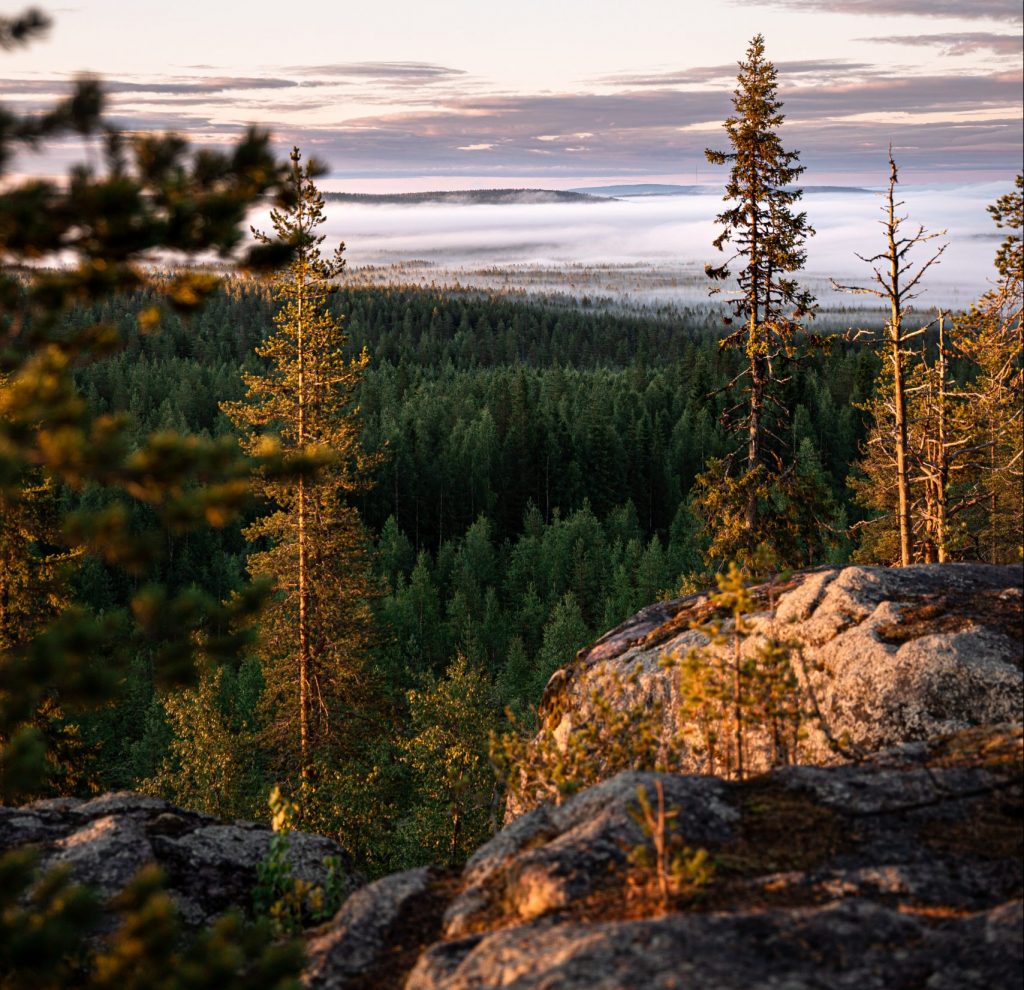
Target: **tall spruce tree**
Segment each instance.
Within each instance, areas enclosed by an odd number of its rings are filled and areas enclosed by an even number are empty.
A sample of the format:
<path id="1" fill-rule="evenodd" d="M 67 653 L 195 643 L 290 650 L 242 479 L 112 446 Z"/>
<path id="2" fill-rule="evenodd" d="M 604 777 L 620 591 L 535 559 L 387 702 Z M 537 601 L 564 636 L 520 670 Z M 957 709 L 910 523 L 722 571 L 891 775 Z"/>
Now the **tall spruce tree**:
<path id="1" fill-rule="evenodd" d="M 803 193 L 792 185 L 804 171 L 797 152 L 784 150 L 778 132 L 784 120 L 777 94 L 777 70 L 766 57 L 763 35 L 753 37 L 739 71 L 733 98 L 734 113 L 723 122 L 732 151 L 705 150 L 707 159 L 715 165 L 731 164 L 724 200 L 731 205 L 715 218 L 723 229 L 713 244 L 720 252 L 731 246 L 733 253 L 723 264 L 706 266 L 706 273 L 714 282 L 725 283 L 734 277 L 738 287 L 726 325 L 741 324 L 722 340 L 721 347 L 743 349 L 746 362 L 730 386 L 743 385 L 743 400 L 728 413 L 736 433 L 745 438 L 745 452 L 739 472 L 735 466 L 737 452 L 705 473 L 698 495 L 714 495 L 716 503 L 725 489 L 735 504 L 731 511 L 718 503 L 713 514 L 704 512 L 716 544 L 734 552 L 743 544 L 748 550 L 771 540 L 770 527 L 760 518 L 775 485 L 786 469 L 782 437 L 788 433 L 778 422 L 786 413 L 774 395 L 775 388 L 785 377 L 784 363 L 795 354 L 795 337 L 804 319 L 814 316 L 814 298 L 790 276 L 805 264 L 805 240 L 814 233 L 804 213 L 793 209 Z M 731 535 L 721 532 L 726 529 L 743 531 Z M 719 284 L 711 294 L 723 291 Z"/>
<path id="2" fill-rule="evenodd" d="M 272 280 L 279 307 L 274 319 L 276 330 L 256 351 L 268 364 L 266 372 L 245 374 L 246 398 L 221 406 L 243 435 L 242 447 L 254 455 L 273 445 L 286 456 L 320 465 L 315 474 L 300 470 L 295 476 L 262 471 L 255 486 L 274 508 L 245 531 L 246 538 L 261 547 L 248 558 L 251 575 L 273 579 L 277 589 L 261 624 L 270 742 L 283 763 L 277 769 L 309 779 L 315 761 L 339 757 L 352 743 L 361 692 L 365 689 L 372 589 L 364 531 L 357 512 L 345 499 L 365 490 L 374 461 L 362 448 L 354 396 L 369 359 L 365 351 L 350 359 L 343 354 L 346 337 L 328 305 L 333 279 L 343 270 L 342 245 L 329 261 L 322 256 L 323 199 L 314 182 L 320 167 L 314 160 L 304 165 L 297 147 L 291 155 L 291 203 L 270 213 L 276 239 L 294 250 L 292 263 Z M 270 244 L 272 237 L 256 231 L 257 240 Z"/>

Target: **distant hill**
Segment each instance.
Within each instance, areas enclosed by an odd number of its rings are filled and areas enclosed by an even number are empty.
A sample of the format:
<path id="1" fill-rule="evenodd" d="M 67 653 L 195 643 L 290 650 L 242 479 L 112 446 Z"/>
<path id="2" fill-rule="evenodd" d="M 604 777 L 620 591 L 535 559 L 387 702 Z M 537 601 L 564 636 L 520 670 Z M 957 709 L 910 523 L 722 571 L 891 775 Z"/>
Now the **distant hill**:
<path id="1" fill-rule="evenodd" d="M 717 191 L 718 187 L 699 185 L 684 185 L 645 183 L 641 184 L 625 184 L 594 187 L 581 187 L 569 191 L 578 194 L 588 194 L 592 196 L 609 197 L 667 196 L 684 195 L 698 195 Z"/>
<path id="2" fill-rule="evenodd" d="M 805 195 L 834 193 L 855 194 L 874 194 L 876 190 L 860 187 L 832 185 L 821 185 L 817 186 L 807 186 L 802 188 Z"/>
<path id="3" fill-rule="evenodd" d="M 476 189 L 472 190 L 437 191 L 385 194 L 366 194 L 335 192 L 323 193 L 325 200 L 336 202 L 348 202 L 366 205 L 415 205 L 433 203 L 461 205 L 500 205 L 599 202 L 608 201 L 609 197 L 585 191 L 572 191 L 537 189 Z"/>
<path id="4" fill-rule="evenodd" d="M 640 184 L 625 184 L 594 187 L 581 187 L 570 191 L 576 193 L 585 193 L 597 197 L 643 197 L 720 194 L 722 187 L 715 185 L 680 185 L 672 184 L 642 183 Z M 831 185 L 802 187 L 805 194 L 836 193 L 871 193 L 872 190 L 859 187 Z"/>

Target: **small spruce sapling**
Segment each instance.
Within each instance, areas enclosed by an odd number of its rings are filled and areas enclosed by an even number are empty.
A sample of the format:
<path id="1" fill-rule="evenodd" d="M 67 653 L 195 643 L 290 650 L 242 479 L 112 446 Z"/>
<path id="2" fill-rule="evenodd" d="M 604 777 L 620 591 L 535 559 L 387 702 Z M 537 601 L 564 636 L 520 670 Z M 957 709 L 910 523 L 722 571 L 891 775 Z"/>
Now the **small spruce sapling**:
<path id="1" fill-rule="evenodd" d="M 679 816 L 679 808 L 666 805 L 663 783 L 660 779 L 655 779 L 656 804 L 651 802 L 645 787 L 641 785 L 636 789 L 637 803 L 628 808 L 629 815 L 642 831 L 646 840 L 629 851 L 629 862 L 632 870 L 630 881 L 634 894 L 646 899 L 655 893 L 661 912 L 668 912 L 674 898 L 692 895 L 711 881 L 716 868 L 705 849 L 686 846 L 678 832 L 671 825 Z"/>

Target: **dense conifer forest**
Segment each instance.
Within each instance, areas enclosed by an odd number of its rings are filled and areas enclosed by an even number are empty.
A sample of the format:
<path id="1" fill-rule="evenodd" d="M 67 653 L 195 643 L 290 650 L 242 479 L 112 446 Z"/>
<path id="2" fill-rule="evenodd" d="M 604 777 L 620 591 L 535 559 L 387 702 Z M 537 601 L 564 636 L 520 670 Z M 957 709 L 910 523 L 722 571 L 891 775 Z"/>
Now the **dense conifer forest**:
<path id="1" fill-rule="evenodd" d="M 357 393 L 365 448 L 383 453 L 370 489 L 354 499 L 374 544 L 378 631 L 375 654 L 390 695 L 401 707 L 403 692 L 440 676 L 458 654 L 485 673 L 494 693 L 488 705 L 496 727 L 506 705 L 528 718 L 550 674 L 586 642 L 652 601 L 698 584 L 705 569 L 703 537 L 687 503 L 694 480 L 708 459 L 725 454 L 730 443 L 719 416 L 732 399 L 723 386 L 734 376 L 737 358 L 719 347 L 718 319 L 711 309 L 684 310 L 675 318 L 616 315 L 525 300 L 414 289 L 341 288 L 330 304 L 345 320 L 350 354 L 365 348 L 374 356 Z M 254 350 L 272 327 L 274 302 L 258 282 L 234 281 L 188 320 L 167 314 L 158 334 L 134 338 L 122 353 L 81 370 L 78 382 L 95 413 L 127 407 L 140 436 L 166 429 L 218 438 L 234 434 L 218 403 L 241 398 L 241 373 L 260 369 Z M 815 355 L 787 384 L 785 401 L 793 413 L 793 444 L 806 470 L 820 476 L 834 500 L 833 560 L 843 560 L 851 550 L 846 526 L 858 516 L 845 483 L 867 427 L 859 406 L 869 397 L 879 362 L 868 348 L 836 340 L 828 354 Z M 96 781 L 102 787 L 137 787 L 159 770 L 173 731 L 143 658 L 138 661 L 126 703 L 89 720 L 85 737 L 96 747 Z M 160 556 L 159 579 L 175 590 L 196 585 L 222 599 L 244 586 L 247 551 L 239 526 L 172 536 Z M 76 596 L 92 610 L 123 606 L 137 589 L 124 573 L 89 559 L 75 577 Z M 224 710 L 238 720 L 253 719 L 260 674 L 245 665 L 221 686 Z M 83 326 L 99 319 L 128 327 L 153 300 L 141 294 L 76 314 Z M 64 512 L 115 497 L 96 490 L 64 498 Z"/>
<path id="2" fill-rule="evenodd" d="M 652 313 L 614 311 L 552 299 L 409 287 L 349 286 L 344 275 L 328 306 L 345 335 L 346 355 L 372 354 L 354 396 L 364 449 L 379 453 L 368 484 L 348 498 L 364 522 L 372 564 L 374 631 L 370 648 L 386 725 L 410 726 L 409 698 L 443 687 L 457 660 L 481 680 L 478 748 L 511 717 L 528 727 L 546 681 L 576 650 L 647 603 L 711 583 L 715 566 L 708 534 L 693 503 L 694 484 L 706 466 L 735 449 L 726 411 L 737 402 L 743 353 L 722 347 L 722 312 L 712 305 Z M 256 352 L 272 328 L 277 304 L 259 279 L 227 281 L 199 312 L 184 318 L 165 310 L 158 333 L 127 336 L 123 351 L 81 369 L 76 379 L 94 414 L 128 408 L 138 439 L 163 430 L 222 439 L 236 434 L 220 405 L 243 397 L 242 376 L 267 368 Z M 843 326 L 876 327 L 882 320 L 870 310 L 822 312 L 817 328 L 827 342 L 800 359 L 778 392 L 798 473 L 812 482 L 825 514 L 814 540 L 783 566 L 845 561 L 857 552 L 858 526 L 869 514 L 854 490 L 882 364 L 876 351 Z M 251 763 L 222 800 L 194 790 L 187 761 L 206 760 L 210 738 L 180 739 L 198 734 L 185 707 L 156 690 L 150 660 L 139 656 L 122 702 L 82 721 L 83 742 L 91 754 L 90 779 L 96 787 L 152 787 L 223 813 L 261 815 L 266 769 Z M 232 526 L 169 536 L 157 559 L 157 578 L 173 591 L 200 588 L 224 601 L 248 582 L 244 520 Z M 229 749 L 259 730 L 264 683 L 259 664 L 250 658 L 189 702 L 209 706 L 203 729 Z M 74 598 L 99 613 L 124 607 L 139 588 L 125 571 L 88 557 L 73 577 Z M 406 727 L 380 740 L 397 822 L 425 800 L 402 752 Z M 157 299 L 143 291 L 72 312 L 71 326 L 104 322 L 128 329 Z M 376 843 L 378 867 L 418 861 L 433 840 L 422 827 L 418 838 Z M 102 508 L 114 493 L 92 489 L 58 494 L 61 513 Z M 938 353 L 935 327 L 914 342 L 924 366 Z M 953 358 L 948 369 L 952 383 L 972 378 L 968 363 Z"/>
<path id="3" fill-rule="evenodd" d="M 507 801 L 529 785 L 562 800 L 603 767 L 662 769 L 650 732 L 654 715 L 595 697 L 607 719 L 557 748 L 538 728 L 538 706 L 551 676 L 587 644 L 650 603 L 700 591 L 733 625 L 695 624 L 728 660 L 695 651 L 681 661 L 680 692 L 730 776 L 745 779 L 748 733 L 774 727 L 773 766 L 793 762 L 808 711 L 784 641 L 743 656 L 754 582 L 822 564 L 1020 560 L 1022 179 L 988 209 L 1003 238 L 990 289 L 961 314 L 913 308 L 919 282 L 944 248 L 913 270 L 907 255 L 940 235 L 903 229 L 892 152 L 883 245 L 869 285 L 834 286 L 878 298 L 881 308 L 825 308 L 799 283 L 812 230 L 800 208 L 800 153 L 783 148 L 776 71 L 758 34 L 741 62 L 725 150 L 705 154 L 731 171 L 708 277 L 730 302 L 651 309 L 579 298 L 362 283 L 346 274 L 342 250 L 324 259 L 322 164 L 294 149 L 288 164 L 273 159 L 267 135 L 252 130 L 230 153 L 192 152 L 177 138 L 105 132 L 102 169 L 82 165 L 64 185 L 38 180 L 0 194 L 0 797 L 5 801 L 136 789 L 218 817 L 270 821 L 276 833 L 248 911 L 255 928 L 230 917 L 189 948 L 201 962 L 245 945 L 226 965 L 267 986 L 295 969 L 298 955 L 280 939 L 328 913 L 328 894 L 291 876 L 286 835 L 293 826 L 337 840 L 353 875 L 364 878 L 419 865 L 458 866 L 499 826 Z M 136 955 L 159 969 L 159 945 L 185 945 L 158 876 L 142 874 L 119 909 L 127 920 L 104 963 L 83 940 L 91 900 L 58 872 L 34 889 L 39 906 L 3 915 L 0 984 L 24 956 L 42 971 L 115 974 Z M 88 80 L 47 118 L 5 118 L 0 150 L 100 128 L 102 93 Z M 16 899 L 34 887 L 34 853 L 0 860 Z M 0 19 L 0 43 L 17 47 L 46 28 L 45 18 Z M 243 251 L 241 225 L 268 198 L 272 226 Z M 170 935 L 133 941 L 132 924 L 162 910 Z M 240 262 L 237 275 L 201 266 L 211 251 Z M 43 939 L 17 941 L 37 929 L 68 946 L 48 961 Z M 162 268 L 166 249 L 198 265 Z M 468 199 L 505 201 L 502 190 Z"/>

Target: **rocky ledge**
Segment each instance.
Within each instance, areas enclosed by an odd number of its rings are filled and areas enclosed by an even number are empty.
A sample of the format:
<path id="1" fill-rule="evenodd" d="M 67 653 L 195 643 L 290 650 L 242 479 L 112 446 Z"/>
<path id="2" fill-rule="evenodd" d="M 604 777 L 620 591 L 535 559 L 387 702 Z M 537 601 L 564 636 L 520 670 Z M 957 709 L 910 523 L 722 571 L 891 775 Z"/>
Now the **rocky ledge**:
<path id="1" fill-rule="evenodd" d="M 166 875 L 166 889 L 174 898 L 187 926 L 204 926 L 229 907 L 250 908 L 258 864 L 267 856 L 272 832 L 268 828 L 248 822 L 227 823 L 173 806 L 158 797 L 120 791 L 89 800 L 65 798 L 43 800 L 18 808 L 0 807 L 0 853 L 33 844 L 40 851 L 42 871 L 63 864 L 71 867 L 73 879 L 109 898 L 122 890 L 142 867 L 156 862 Z M 335 842 L 320 836 L 293 831 L 289 836 L 289 858 L 293 877 L 324 885 L 328 878 L 327 856 L 346 864 L 349 858 Z"/>
<path id="2" fill-rule="evenodd" d="M 1024 975 L 1022 932 L 1022 733 L 1019 725 L 978 729 L 885 752 L 859 764 L 828 767 L 791 766 L 744 782 L 697 776 L 627 772 L 580 793 L 558 806 L 541 806 L 521 816 L 479 849 L 457 876 L 424 869 L 386 877 L 354 894 L 331 923 L 312 935 L 304 983 L 312 989 L 439 990 L 636 990 L 640 988 L 816 988 L 921 988 L 957 990 L 1021 986 Z M 651 862 L 655 832 L 638 824 L 638 788 L 655 804 L 659 786 L 669 815 L 662 833 L 669 849 L 682 853 L 684 865 L 663 891 Z"/>
<path id="3" fill-rule="evenodd" d="M 803 692 L 817 717 L 808 720 L 796 758 L 802 763 L 826 764 L 969 727 L 1024 719 L 1024 676 L 1022 668 L 1024 570 L 1019 566 L 952 564 L 896 568 L 848 567 L 800 572 L 785 580 L 751 589 L 756 611 L 748 617 L 752 630 L 743 651 L 751 655 L 769 640 L 787 645 Z M 713 618 L 715 610 L 707 595 L 694 595 L 649 606 L 584 650 L 551 678 L 540 707 L 540 727 L 561 743 L 595 719 L 594 692 L 616 705 L 660 710 L 663 738 L 678 738 L 687 728 L 680 704 L 678 674 L 664 665 L 667 657 L 683 658 L 692 650 L 716 650 L 698 627 Z M 705 773 L 709 768 L 699 754 L 688 753 L 672 769 Z M 767 769 L 771 762 L 767 745 L 760 760 L 753 754 L 751 769 Z"/>

